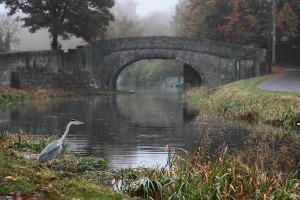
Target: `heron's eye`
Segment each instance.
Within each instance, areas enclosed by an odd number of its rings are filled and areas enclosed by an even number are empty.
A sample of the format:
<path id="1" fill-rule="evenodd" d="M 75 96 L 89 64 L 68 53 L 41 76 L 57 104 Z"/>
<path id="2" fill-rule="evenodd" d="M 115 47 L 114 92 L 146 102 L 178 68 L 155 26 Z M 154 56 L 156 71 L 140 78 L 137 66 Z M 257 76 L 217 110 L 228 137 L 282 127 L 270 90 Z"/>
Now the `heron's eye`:
<path id="1" fill-rule="evenodd" d="M 71 120 L 72 122 L 76 122 L 78 120 L 72 119 Z"/>

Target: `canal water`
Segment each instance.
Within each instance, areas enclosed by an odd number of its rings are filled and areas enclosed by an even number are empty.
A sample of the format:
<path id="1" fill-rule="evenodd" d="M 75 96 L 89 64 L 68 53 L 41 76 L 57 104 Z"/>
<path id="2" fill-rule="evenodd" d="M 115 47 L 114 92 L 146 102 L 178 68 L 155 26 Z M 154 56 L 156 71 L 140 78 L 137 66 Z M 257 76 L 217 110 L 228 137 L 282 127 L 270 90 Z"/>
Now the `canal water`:
<path id="1" fill-rule="evenodd" d="M 285 171 L 299 170 L 300 156 L 300 143 L 299 130 L 266 128 L 262 133 L 251 130 L 246 130 L 243 126 L 222 121 L 203 118 L 189 108 L 183 100 L 183 88 L 137 88 L 135 93 L 115 95 L 88 96 L 48 101 L 34 102 L 26 106 L 15 108 L 0 108 L 0 132 L 10 129 L 14 133 L 21 131 L 28 134 L 44 135 L 53 134 L 58 134 L 62 135 L 69 120 L 74 118 L 87 123 L 83 126 L 72 126 L 66 140 L 71 151 L 83 155 L 93 155 L 104 158 L 112 167 L 121 168 L 142 166 L 149 167 L 158 165 L 163 166 L 167 163 L 167 157 L 166 146 L 169 145 L 173 151 L 180 155 L 184 154 L 182 149 L 192 153 L 198 146 L 207 148 L 213 155 L 224 145 L 235 152 L 239 157 L 252 165 L 257 164 L 265 167 L 269 165 Z"/>
<path id="2" fill-rule="evenodd" d="M 33 134 L 62 134 L 68 121 L 73 118 L 86 122 L 85 126 L 72 126 L 66 141 L 71 151 L 84 155 L 95 155 L 104 158 L 112 167 L 129 167 L 163 165 L 167 162 L 167 158 L 166 145 L 170 145 L 173 150 L 184 149 L 188 151 L 194 151 L 199 137 L 194 121 L 196 113 L 190 110 L 183 100 L 183 89 L 177 88 L 137 88 L 135 93 L 129 94 L 98 96 L 88 96 L 69 99 L 63 99 L 46 102 L 35 102 L 20 108 L 3 108 L 0 113 L 0 132 L 10 128 L 12 132 L 17 132 L 21 130 L 26 133 Z"/>

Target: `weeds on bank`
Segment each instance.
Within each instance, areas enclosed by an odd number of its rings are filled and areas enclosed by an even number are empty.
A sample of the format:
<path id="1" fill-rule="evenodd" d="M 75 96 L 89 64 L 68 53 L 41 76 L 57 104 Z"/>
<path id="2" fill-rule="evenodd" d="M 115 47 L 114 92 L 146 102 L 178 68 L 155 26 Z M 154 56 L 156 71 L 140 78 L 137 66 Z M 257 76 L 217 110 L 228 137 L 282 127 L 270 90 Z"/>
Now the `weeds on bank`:
<path id="1" fill-rule="evenodd" d="M 32 153 L 38 153 L 51 141 L 58 137 L 54 135 L 46 138 L 38 136 L 28 136 L 21 132 L 17 134 L 10 134 L 10 132 L 0 135 L 0 196 L 7 196 L 13 198 L 32 199 L 82 199 L 129 199 L 119 193 L 113 191 L 110 187 L 105 184 L 105 181 L 110 180 L 111 175 L 107 168 L 107 164 L 102 159 L 94 157 L 79 157 L 64 150 L 58 158 L 49 163 L 41 164 L 34 160 L 28 160 L 18 157 L 14 154 L 14 150 L 21 152 Z"/>
<path id="2" fill-rule="evenodd" d="M 168 157 L 166 166 L 158 166 L 151 168 L 130 168 L 113 171 L 107 170 L 107 165 L 103 160 L 95 157 L 78 157 L 65 151 L 58 159 L 53 160 L 50 166 L 46 164 L 40 164 L 35 161 L 17 158 L 10 149 L 35 153 L 43 149 L 46 144 L 58 136 L 53 136 L 46 138 L 26 135 L 22 133 L 14 134 L 7 133 L 0 136 L 0 195 L 7 195 L 12 197 L 57 199 L 62 198 L 78 198 L 83 197 L 87 199 L 91 198 L 104 199 L 123 199 L 127 197 L 113 191 L 103 183 L 111 183 L 112 179 L 116 188 L 131 196 L 137 196 L 147 199 L 273 199 L 300 199 L 300 183 L 296 176 L 285 173 L 272 165 L 266 167 L 271 156 L 268 147 L 269 142 L 266 137 L 250 135 L 245 140 L 245 146 L 243 150 L 231 152 L 226 146 L 221 147 L 211 154 L 211 149 L 215 147 L 213 139 L 209 133 L 221 139 L 225 136 L 221 130 L 214 126 L 210 126 L 202 118 L 198 128 L 201 134 L 201 139 L 199 146 L 191 156 L 186 151 L 184 156 L 179 156 L 178 152 L 173 152 L 170 146 L 166 147 Z M 278 163 L 283 163 L 288 166 L 293 163 L 283 151 Z M 298 142 L 287 141 L 290 145 L 295 147 L 300 146 Z M 292 149 L 286 149 L 288 153 Z"/>
<path id="3" fill-rule="evenodd" d="M 116 174 L 117 184 L 122 191 L 128 193 L 133 196 L 137 195 L 147 199 L 300 199 L 300 188 L 299 173 L 295 170 L 299 167 L 300 149 L 300 144 L 299 137 L 293 137 L 293 135 L 273 135 L 272 131 L 261 134 L 254 132 L 249 133 L 244 139 L 242 147 L 236 149 L 230 150 L 226 147 L 219 148 L 215 153 L 210 153 L 212 149 L 216 149 L 215 139 L 223 140 L 226 136 L 223 131 L 214 124 L 208 123 L 209 120 L 201 118 L 198 121 L 201 140 L 199 147 L 192 156 L 181 157 L 171 151 L 170 147 L 167 147 L 168 155 L 168 160 L 167 165 L 163 167 L 159 166 L 152 169 L 125 169 Z"/>
<path id="4" fill-rule="evenodd" d="M 24 103 L 29 100 L 34 100 L 49 99 L 57 97 L 66 97 L 72 95 L 72 92 L 58 89 L 51 88 L 33 87 L 28 87 L 21 90 L 22 89 L 18 89 L 7 87 L 0 87 L 0 105 L 15 104 L 20 104 Z"/>
<path id="5" fill-rule="evenodd" d="M 169 146 L 167 146 L 168 159 L 166 166 L 158 166 L 150 168 L 123 169 L 115 173 L 115 184 L 118 189 L 132 196 L 140 196 L 146 199 L 254 199 L 300 199 L 300 181 L 297 177 L 297 172 L 293 173 L 297 167 L 298 163 L 300 144 L 299 139 L 289 138 L 285 138 L 281 140 L 277 140 L 271 135 L 251 133 L 244 138 L 244 143 L 240 148 L 230 149 L 226 145 L 220 146 L 215 143 L 215 139 L 223 140 L 226 136 L 223 130 L 219 128 L 214 124 L 209 123 L 205 117 L 197 120 L 200 137 L 199 146 L 190 156 L 186 151 L 184 156 L 179 156 L 178 152 L 173 152 Z M 272 147 L 272 143 L 277 143 L 276 148 Z"/>
<path id="6" fill-rule="evenodd" d="M 46 100 L 60 98 L 69 97 L 79 95 L 103 95 L 124 94 L 131 93 L 133 92 L 123 91 L 117 91 L 101 90 L 101 91 L 94 88 L 86 88 L 73 90 L 69 90 L 57 88 L 47 87 L 34 86 L 29 86 L 21 89 L 17 89 L 8 87 L 0 87 L 0 106 L 3 105 L 19 105 L 31 100 Z"/>
<path id="7" fill-rule="evenodd" d="M 20 90 L 7 87 L 0 87 L 0 104 L 6 104 L 19 102 L 21 103 L 25 101 L 28 97 L 26 93 L 26 92 Z"/>
<path id="8" fill-rule="evenodd" d="M 219 87 L 215 89 L 211 90 L 204 88 L 198 88 L 189 90 L 186 94 L 187 101 L 194 107 L 209 114 L 216 115 L 229 119 L 238 120 L 243 120 L 251 122 L 256 122 L 280 126 L 288 126 L 295 125 L 295 122 L 300 120 L 300 93 L 266 91 L 260 90 L 255 87 L 262 81 L 268 78 L 268 76 L 262 77 L 239 81 Z"/>
<path id="9" fill-rule="evenodd" d="M 185 158 L 177 156 L 170 156 L 170 160 L 166 166 L 152 169 L 127 169 L 121 170 L 115 178 L 121 185 L 120 190 L 133 196 L 140 196 L 146 199 L 237 199 L 295 199 L 300 198 L 300 181 L 292 176 L 285 179 L 280 174 L 271 170 L 267 171 L 260 169 L 256 166 L 250 167 L 242 162 L 229 155 L 226 148 L 222 148 L 220 152 L 208 160 L 204 152 L 200 147 L 191 158 Z"/>

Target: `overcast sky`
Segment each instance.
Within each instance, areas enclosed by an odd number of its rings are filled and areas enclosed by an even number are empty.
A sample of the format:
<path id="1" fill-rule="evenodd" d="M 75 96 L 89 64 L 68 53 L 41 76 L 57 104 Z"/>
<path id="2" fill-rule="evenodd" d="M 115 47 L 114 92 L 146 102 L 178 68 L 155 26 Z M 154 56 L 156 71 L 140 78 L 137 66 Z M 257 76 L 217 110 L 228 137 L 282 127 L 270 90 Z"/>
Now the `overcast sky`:
<path id="1" fill-rule="evenodd" d="M 178 1 L 179 0 L 133 0 L 138 3 L 137 10 L 138 14 L 142 17 L 151 12 L 157 11 L 174 10 L 175 10 L 175 7 Z M 3 5 L 0 5 L 0 13 L 2 14 L 6 13 Z"/>
<path id="2" fill-rule="evenodd" d="M 150 12 L 160 11 L 171 10 L 175 10 L 175 7 L 178 1 L 179 0 L 136 0 L 134 1 L 138 3 L 137 9 L 137 13 L 141 16 L 143 16 L 149 13 Z"/>

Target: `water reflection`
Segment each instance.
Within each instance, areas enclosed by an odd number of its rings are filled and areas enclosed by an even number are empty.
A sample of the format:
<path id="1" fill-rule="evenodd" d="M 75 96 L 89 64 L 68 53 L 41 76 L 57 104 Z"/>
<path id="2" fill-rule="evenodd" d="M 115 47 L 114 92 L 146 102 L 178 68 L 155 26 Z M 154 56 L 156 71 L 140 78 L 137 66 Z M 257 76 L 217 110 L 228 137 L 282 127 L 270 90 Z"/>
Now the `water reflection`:
<path id="1" fill-rule="evenodd" d="M 36 102 L 21 108 L 1 108 L 0 113 L 0 131 L 3 132 L 7 127 L 11 127 L 13 133 L 21 130 L 27 133 L 42 134 L 63 133 L 66 125 L 70 119 L 74 118 L 86 122 L 85 126 L 71 127 L 67 140 L 71 150 L 84 155 L 96 155 L 104 158 L 112 165 L 116 167 L 134 167 L 139 165 L 152 166 L 157 164 L 164 165 L 168 159 L 165 148 L 168 143 L 174 149 L 182 148 L 188 151 L 192 151 L 199 145 L 207 148 L 209 152 L 213 153 L 223 145 L 227 146 L 237 154 L 240 159 L 246 160 L 254 165 L 266 165 L 283 170 L 289 170 L 297 167 L 300 161 L 300 138 L 297 130 L 296 136 L 291 134 L 290 130 L 283 129 L 281 134 L 276 134 L 274 129 L 263 128 L 263 134 L 256 130 L 248 131 L 245 127 L 238 124 L 230 124 L 215 120 L 198 117 L 195 124 L 195 114 L 185 104 L 182 99 L 183 90 L 170 88 L 159 89 L 151 88 L 139 88 L 134 94 L 102 96 L 93 96 L 60 100 L 48 102 Z"/>
<path id="2" fill-rule="evenodd" d="M 187 112 L 186 107 L 182 99 L 182 90 L 170 88 L 160 89 L 144 88 L 139 90 L 135 93 L 126 95 L 96 96 L 72 99 L 68 99 L 52 102 L 42 102 L 34 103 L 22 109 L 10 109 L 4 110 L 0 113 L 2 122 L 0 127 L 2 132 L 9 125 L 14 133 L 22 129 L 25 133 L 40 134 L 50 134 L 54 132 L 62 133 L 66 125 L 70 119 L 75 118 L 86 123 L 85 127 L 71 127 L 67 141 L 72 151 L 87 155 L 95 155 L 103 157 L 112 165 L 116 167 L 124 167 L 141 165 L 150 166 L 157 164 L 164 165 L 167 159 L 165 147 L 168 144 L 175 148 L 183 148 L 187 150 L 191 150 L 195 148 L 195 144 L 198 136 L 197 131 L 191 122 L 196 113 Z"/>
<path id="3" fill-rule="evenodd" d="M 287 174 L 289 174 L 300 170 L 300 135 L 298 134 L 298 130 L 291 128 L 284 128 L 260 125 L 248 127 L 248 129 L 244 128 L 248 125 L 241 126 L 237 125 L 228 125 L 228 122 L 221 121 L 219 122 L 214 121 L 200 114 L 196 119 L 200 137 L 198 145 L 204 150 L 207 155 L 217 155 L 217 153 L 221 148 L 226 146 L 230 154 L 231 155 L 235 155 L 236 158 L 252 167 L 257 167 L 260 169 L 270 169 Z M 235 128 L 225 128 L 223 127 L 237 127 Z"/>

